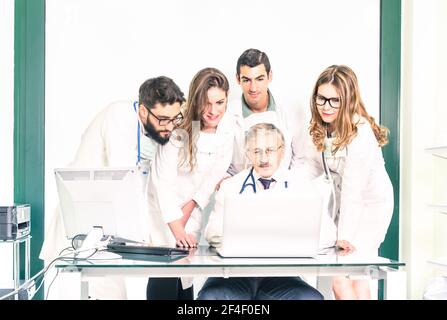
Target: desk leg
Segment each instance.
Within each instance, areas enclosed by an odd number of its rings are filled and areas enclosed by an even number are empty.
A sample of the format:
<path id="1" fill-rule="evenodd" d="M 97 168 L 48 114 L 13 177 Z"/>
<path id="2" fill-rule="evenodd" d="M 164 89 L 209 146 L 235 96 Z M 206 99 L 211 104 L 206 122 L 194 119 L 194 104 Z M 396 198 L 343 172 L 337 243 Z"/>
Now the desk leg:
<path id="1" fill-rule="evenodd" d="M 59 298 L 63 300 L 88 300 L 88 282 L 82 280 L 82 275 L 79 269 L 65 269 L 60 272 L 59 277 Z"/>
<path id="2" fill-rule="evenodd" d="M 30 279 L 30 238 L 28 237 L 25 241 L 25 279 L 26 281 Z"/>
<path id="3" fill-rule="evenodd" d="M 384 300 L 407 300 L 407 287 L 406 285 L 407 281 L 406 272 L 404 271 L 386 267 L 381 267 L 379 271 L 385 273 L 382 277 L 384 280 Z"/>
<path id="4" fill-rule="evenodd" d="M 89 282 L 87 281 L 81 281 L 81 300 L 88 300 L 89 298 Z"/>
<path id="5" fill-rule="evenodd" d="M 13 246 L 13 269 L 14 289 L 15 289 L 19 288 L 20 284 L 20 244 L 18 241 L 14 241 Z M 18 294 L 14 295 L 14 299 L 18 300 Z"/>
<path id="6" fill-rule="evenodd" d="M 324 296 L 324 300 L 333 300 L 335 299 L 333 294 L 332 287 L 332 283 L 333 277 L 329 276 L 317 276 L 316 285 L 317 290 Z"/>

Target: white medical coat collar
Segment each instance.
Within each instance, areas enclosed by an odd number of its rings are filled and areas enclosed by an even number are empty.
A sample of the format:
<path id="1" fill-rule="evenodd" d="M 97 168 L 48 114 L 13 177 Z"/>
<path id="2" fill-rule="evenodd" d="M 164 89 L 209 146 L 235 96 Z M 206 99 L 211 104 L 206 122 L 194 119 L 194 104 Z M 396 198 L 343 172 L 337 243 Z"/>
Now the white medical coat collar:
<path id="1" fill-rule="evenodd" d="M 229 102 L 229 109 L 226 111 L 230 111 L 240 121 L 244 119 L 243 114 L 242 103 L 243 95 L 232 99 Z M 278 104 L 271 91 L 268 88 L 269 95 L 274 102 L 275 100 L 275 110 L 270 110 L 264 111 L 266 112 L 270 111 L 271 112 L 275 112 L 279 114 L 281 113 L 281 106 Z M 253 113 L 256 114 L 262 114 L 263 112 L 259 112 L 257 113 Z"/>

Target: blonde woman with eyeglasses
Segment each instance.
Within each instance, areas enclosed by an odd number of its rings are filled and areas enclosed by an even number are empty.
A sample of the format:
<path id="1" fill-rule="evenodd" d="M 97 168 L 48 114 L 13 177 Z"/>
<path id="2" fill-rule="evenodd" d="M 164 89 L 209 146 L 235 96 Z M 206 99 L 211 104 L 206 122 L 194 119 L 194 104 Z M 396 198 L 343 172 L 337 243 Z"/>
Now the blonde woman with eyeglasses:
<path id="1" fill-rule="evenodd" d="M 355 253 L 362 256 L 368 255 L 377 256 L 379 247 L 385 237 L 393 212 L 393 188 L 385 167 L 381 149 L 387 142 L 388 129 L 377 124 L 367 112 L 361 98 L 357 77 L 349 67 L 342 65 L 333 65 L 324 70 L 318 78 L 313 90 L 311 99 L 310 148 L 307 153 L 306 162 L 315 174 L 320 176 L 324 171 L 324 158 L 333 179 L 335 191 L 335 208 L 330 208 L 334 214 L 333 218 L 337 226 L 337 237 L 336 246 L 345 254 Z M 369 280 L 351 280 L 345 277 L 335 277 L 333 283 L 333 290 L 336 299 L 371 299 Z"/>

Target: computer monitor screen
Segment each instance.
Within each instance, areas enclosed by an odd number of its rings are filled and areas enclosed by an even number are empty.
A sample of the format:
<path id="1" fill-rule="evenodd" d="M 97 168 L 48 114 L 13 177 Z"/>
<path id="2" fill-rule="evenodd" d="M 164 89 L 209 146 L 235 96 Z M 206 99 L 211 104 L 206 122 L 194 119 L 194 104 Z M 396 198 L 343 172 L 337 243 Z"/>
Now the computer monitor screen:
<path id="1" fill-rule="evenodd" d="M 79 234 L 88 234 L 94 226 L 101 226 L 105 235 L 111 235 L 137 241 L 148 241 L 149 235 L 149 216 L 144 201 L 142 180 L 140 171 L 136 167 L 131 168 L 111 168 L 89 169 L 69 168 L 55 169 L 55 175 L 62 217 L 67 237 L 70 239 Z"/>

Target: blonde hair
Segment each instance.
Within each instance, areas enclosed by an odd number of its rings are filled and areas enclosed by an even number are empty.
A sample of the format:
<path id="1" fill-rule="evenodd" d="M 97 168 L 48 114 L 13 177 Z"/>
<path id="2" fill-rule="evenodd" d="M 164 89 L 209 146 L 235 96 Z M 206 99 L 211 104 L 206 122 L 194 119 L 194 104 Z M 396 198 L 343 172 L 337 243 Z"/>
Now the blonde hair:
<path id="1" fill-rule="evenodd" d="M 385 127 L 378 125 L 373 117 L 368 114 L 361 99 L 357 78 L 353 70 L 344 65 L 333 65 L 324 70 L 319 77 L 314 87 L 311 100 L 311 108 L 312 118 L 310 124 L 310 133 L 312 140 L 318 151 L 324 151 L 324 142 L 326 135 L 326 125 L 323 121 L 318 111 L 318 107 L 315 100 L 320 85 L 329 84 L 333 86 L 339 94 L 340 102 L 339 112 L 334 124 L 336 138 L 333 144 L 334 148 L 332 153 L 336 153 L 341 148 L 343 148 L 349 144 L 357 134 L 357 130 L 358 121 L 354 123 L 354 117 L 356 114 L 367 119 L 371 126 L 380 147 L 388 143 L 387 137 L 389 130 Z"/>
<path id="2" fill-rule="evenodd" d="M 188 97 L 184 107 L 185 111 L 184 116 L 184 120 L 179 127 L 187 132 L 189 140 L 188 147 L 185 152 L 180 163 L 181 166 L 187 161 L 189 162 L 190 170 L 192 171 L 196 164 L 197 141 L 201 130 L 203 127 L 202 116 L 206 109 L 208 102 L 208 90 L 212 88 L 218 88 L 223 90 L 228 97 L 229 83 L 225 75 L 217 69 L 213 68 L 206 68 L 201 70 L 195 75 L 190 84 Z M 200 130 L 193 130 L 193 121 L 200 121 Z"/>

